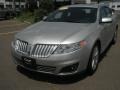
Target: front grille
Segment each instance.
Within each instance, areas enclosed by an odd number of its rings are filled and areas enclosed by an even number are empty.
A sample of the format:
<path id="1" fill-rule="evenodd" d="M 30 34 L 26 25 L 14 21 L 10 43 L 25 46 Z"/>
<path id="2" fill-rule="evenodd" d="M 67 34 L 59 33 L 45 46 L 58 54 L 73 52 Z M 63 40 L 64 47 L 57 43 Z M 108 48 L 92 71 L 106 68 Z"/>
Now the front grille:
<path id="1" fill-rule="evenodd" d="M 17 48 L 15 49 L 21 53 L 27 54 L 33 57 L 40 58 L 45 58 L 49 56 L 55 51 L 58 46 L 59 45 L 49 44 L 40 44 L 32 45 L 34 46 L 27 44 L 29 43 L 24 41 L 18 40 L 16 42 L 16 46 Z"/>
<path id="2" fill-rule="evenodd" d="M 16 42 L 17 51 L 21 52 L 22 53 L 27 53 L 27 51 L 28 43 L 24 41 L 18 40 Z"/>
<path id="3" fill-rule="evenodd" d="M 37 57 L 43 57 L 41 58 L 46 57 L 47 57 L 53 53 L 57 47 L 57 45 L 53 45 L 45 44 L 47 45 L 43 44 L 38 44 L 36 45 L 35 46 L 33 50 L 32 55 L 32 56 Z"/>

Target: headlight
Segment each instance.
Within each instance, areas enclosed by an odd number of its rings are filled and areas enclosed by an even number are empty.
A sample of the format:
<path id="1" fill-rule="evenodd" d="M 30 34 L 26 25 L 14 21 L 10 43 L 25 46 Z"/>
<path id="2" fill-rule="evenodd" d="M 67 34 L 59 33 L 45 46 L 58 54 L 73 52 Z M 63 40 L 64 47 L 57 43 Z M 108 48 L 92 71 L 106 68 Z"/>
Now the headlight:
<path id="1" fill-rule="evenodd" d="M 13 43 L 15 50 L 19 50 L 18 49 L 19 40 L 14 40 Z"/>
<path id="2" fill-rule="evenodd" d="M 82 41 L 77 43 L 71 44 L 67 44 L 58 46 L 58 47 L 54 53 L 55 54 L 61 54 L 68 53 L 78 50 L 85 45 L 86 45 L 86 41 Z"/>

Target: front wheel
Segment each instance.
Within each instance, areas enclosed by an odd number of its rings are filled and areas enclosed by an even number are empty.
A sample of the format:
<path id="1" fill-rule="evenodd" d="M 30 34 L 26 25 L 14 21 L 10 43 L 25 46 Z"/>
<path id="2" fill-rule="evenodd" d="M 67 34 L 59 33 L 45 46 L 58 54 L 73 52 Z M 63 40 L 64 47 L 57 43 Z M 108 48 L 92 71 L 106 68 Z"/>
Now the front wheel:
<path id="1" fill-rule="evenodd" d="M 87 69 L 89 75 L 93 75 L 97 69 L 99 61 L 100 51 L 99 47 L 97 46 L 99 45 L 95 45 L 92 50 L 89 61 Z"/>

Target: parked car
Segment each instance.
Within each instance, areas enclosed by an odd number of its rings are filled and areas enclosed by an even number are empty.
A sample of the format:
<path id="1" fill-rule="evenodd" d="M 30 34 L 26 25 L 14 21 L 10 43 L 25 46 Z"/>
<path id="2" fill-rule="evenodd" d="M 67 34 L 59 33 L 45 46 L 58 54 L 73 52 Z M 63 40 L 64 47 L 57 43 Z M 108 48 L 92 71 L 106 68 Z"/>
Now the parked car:
<path id="1" fill-rule="evenodd" d="M 20 32 L 15 35 L 14 40 L 12 43 L 12 53 L 13 59 L 16 64 L 17 65 L 32 71 L 50 74 L 59 75 L 72 75 L 81 72 L 85 70 L 91 75 L 95 72 L 98 66 L 100 58 L 100 56 L 105 50 L 111 42 L 115 43 L 117 39 L 117 35 L 118 25 L 116 17 L 116 14 L 113 14 L 111 9 L 105 5 L 103 4 L 80 4 L 76 5 L 73 5 L 62 7 L 50 14 L 41 21 L 37 23 L 32 25 Z"/>

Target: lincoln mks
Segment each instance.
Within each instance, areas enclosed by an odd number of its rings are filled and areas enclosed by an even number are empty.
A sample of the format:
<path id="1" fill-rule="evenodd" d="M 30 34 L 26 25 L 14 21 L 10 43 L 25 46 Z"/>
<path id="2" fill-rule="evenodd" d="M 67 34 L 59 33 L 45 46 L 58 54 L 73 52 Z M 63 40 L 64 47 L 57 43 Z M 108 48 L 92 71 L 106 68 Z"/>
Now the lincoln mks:
<path id="1" fill-rule="evenodd" d="M 117 23 L 116 14 L 112 12 L 110 8 L 103 4 L 77 4 L 79 5 L 74 5 L 66 6 L 62 7 L 55 11 L 51 13 L 47 16 L 41 21 L 32 25 L 21 31 L 16 34 L 12 43 L 12 53 L 13 59 L 16 64 L 17 65 L 22 67 L 31 71 L 39 72 L 48 74 L 59 75 L 70 75 L 85 71 L 92 75 L 96 70 L 98 66 L 100 58 L 100 56 L 111 42 L 115 44 L 117 37 L 118 24 Z"/>

